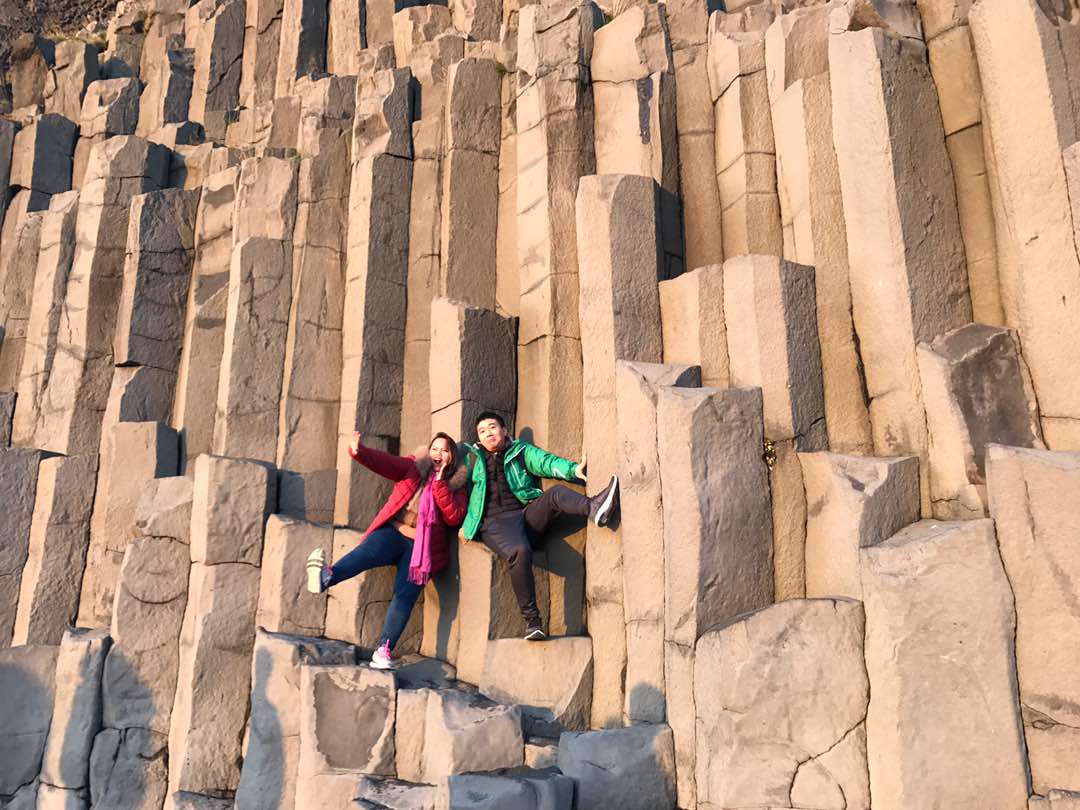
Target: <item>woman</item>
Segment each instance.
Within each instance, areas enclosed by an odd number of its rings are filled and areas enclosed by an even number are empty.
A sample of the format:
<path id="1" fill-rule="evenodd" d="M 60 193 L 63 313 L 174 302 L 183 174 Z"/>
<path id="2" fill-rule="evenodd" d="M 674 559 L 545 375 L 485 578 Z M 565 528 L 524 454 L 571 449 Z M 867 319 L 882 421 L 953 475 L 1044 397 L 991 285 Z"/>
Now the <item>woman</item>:
<path id="1" fill-rule="evenodd" d="M 426 451 L 420 449 L 413 456 L 401 457 L 361 446 L 359 433 L 355 433 L 348 449 L 352 458 L 374 472 L 397 483 L 388 499 L 369 527 L 359 545 L 332 566 L 325 565 L 325 551 L 319 547 L 310 553 L 307 564 L 308 590 L 316 594 L 374 567 L 393 565 L 397 567 L 393 597 L 388 610 L 378 648 L 373 655 L 371 665 L 379 670 L 393 667 L 392 651 L 404 630 L 424 584 L 449 563 L 449 540 L 466 515 L 468 474 L 464 465 L 458 466 L 456 444 L 450 436 L 440 432 L 433 437 Z"/>

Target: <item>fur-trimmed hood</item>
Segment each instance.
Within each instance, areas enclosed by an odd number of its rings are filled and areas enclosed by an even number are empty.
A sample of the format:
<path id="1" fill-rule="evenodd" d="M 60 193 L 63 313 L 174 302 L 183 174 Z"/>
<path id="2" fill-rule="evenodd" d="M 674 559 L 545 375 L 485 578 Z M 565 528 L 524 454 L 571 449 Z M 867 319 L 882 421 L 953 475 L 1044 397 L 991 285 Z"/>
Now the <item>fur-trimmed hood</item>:
<path id="1" fill-rule="evenodd" d="M 430 458 L 428 446 L 421 446 L 416 449 L 413 454 L 415 464 L 422 480 L 426 480 L 433 470 L 433 464 Z M 465 464 L 459 464 L 451 477 L 445 480 L 450 491 L 460 490 L 467 485 L 469 478 L 469 472 Z"/>

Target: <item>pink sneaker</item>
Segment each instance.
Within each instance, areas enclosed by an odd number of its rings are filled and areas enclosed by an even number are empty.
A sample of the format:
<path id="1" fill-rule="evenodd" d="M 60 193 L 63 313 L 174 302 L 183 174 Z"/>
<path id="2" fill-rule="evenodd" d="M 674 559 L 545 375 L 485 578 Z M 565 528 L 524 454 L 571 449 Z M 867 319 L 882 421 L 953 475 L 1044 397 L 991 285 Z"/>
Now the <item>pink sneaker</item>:
<path id="1" fill-rule="evenodd" d="M 371 667 L 375 669 L 385 670 L 393 668 L 394 664 L 391 653 L 389 641 L 384 641 L 382 645 L 374 651 L 371 661 Z"/>

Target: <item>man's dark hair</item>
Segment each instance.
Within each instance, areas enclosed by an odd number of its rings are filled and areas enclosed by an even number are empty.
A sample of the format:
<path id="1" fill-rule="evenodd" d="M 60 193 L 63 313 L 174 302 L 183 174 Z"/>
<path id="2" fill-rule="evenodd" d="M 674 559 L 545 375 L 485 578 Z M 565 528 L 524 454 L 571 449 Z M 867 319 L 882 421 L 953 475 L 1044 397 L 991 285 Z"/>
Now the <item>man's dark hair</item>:
<path id="1" fill-rule="evenodd" d="M 506 426 L 503 417 L 497 413 L 492 411 L 483 411 L 478 416 L 475 423 L 477 426 L 481 422 L 490 419 L 495 420 L 499 426 L 505 429 Z"/>

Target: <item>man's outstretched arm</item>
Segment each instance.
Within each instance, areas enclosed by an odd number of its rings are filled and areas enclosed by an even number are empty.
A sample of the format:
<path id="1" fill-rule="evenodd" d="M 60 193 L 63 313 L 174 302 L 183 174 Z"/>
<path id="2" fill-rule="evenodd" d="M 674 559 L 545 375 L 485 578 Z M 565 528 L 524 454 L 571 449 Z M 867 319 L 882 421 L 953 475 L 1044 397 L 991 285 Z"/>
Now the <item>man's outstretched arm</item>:
<path id="1" fill-rule="evenodd" d="M 579 463 L 561 457 L 553 453 L 541 449 L 532 445 L 527 445 L 523 454 L 526 468 L 532 475 L 542 478 L 553 478 L 563 480 L 586 479 L 586 462 L 585 458 Z"/>

